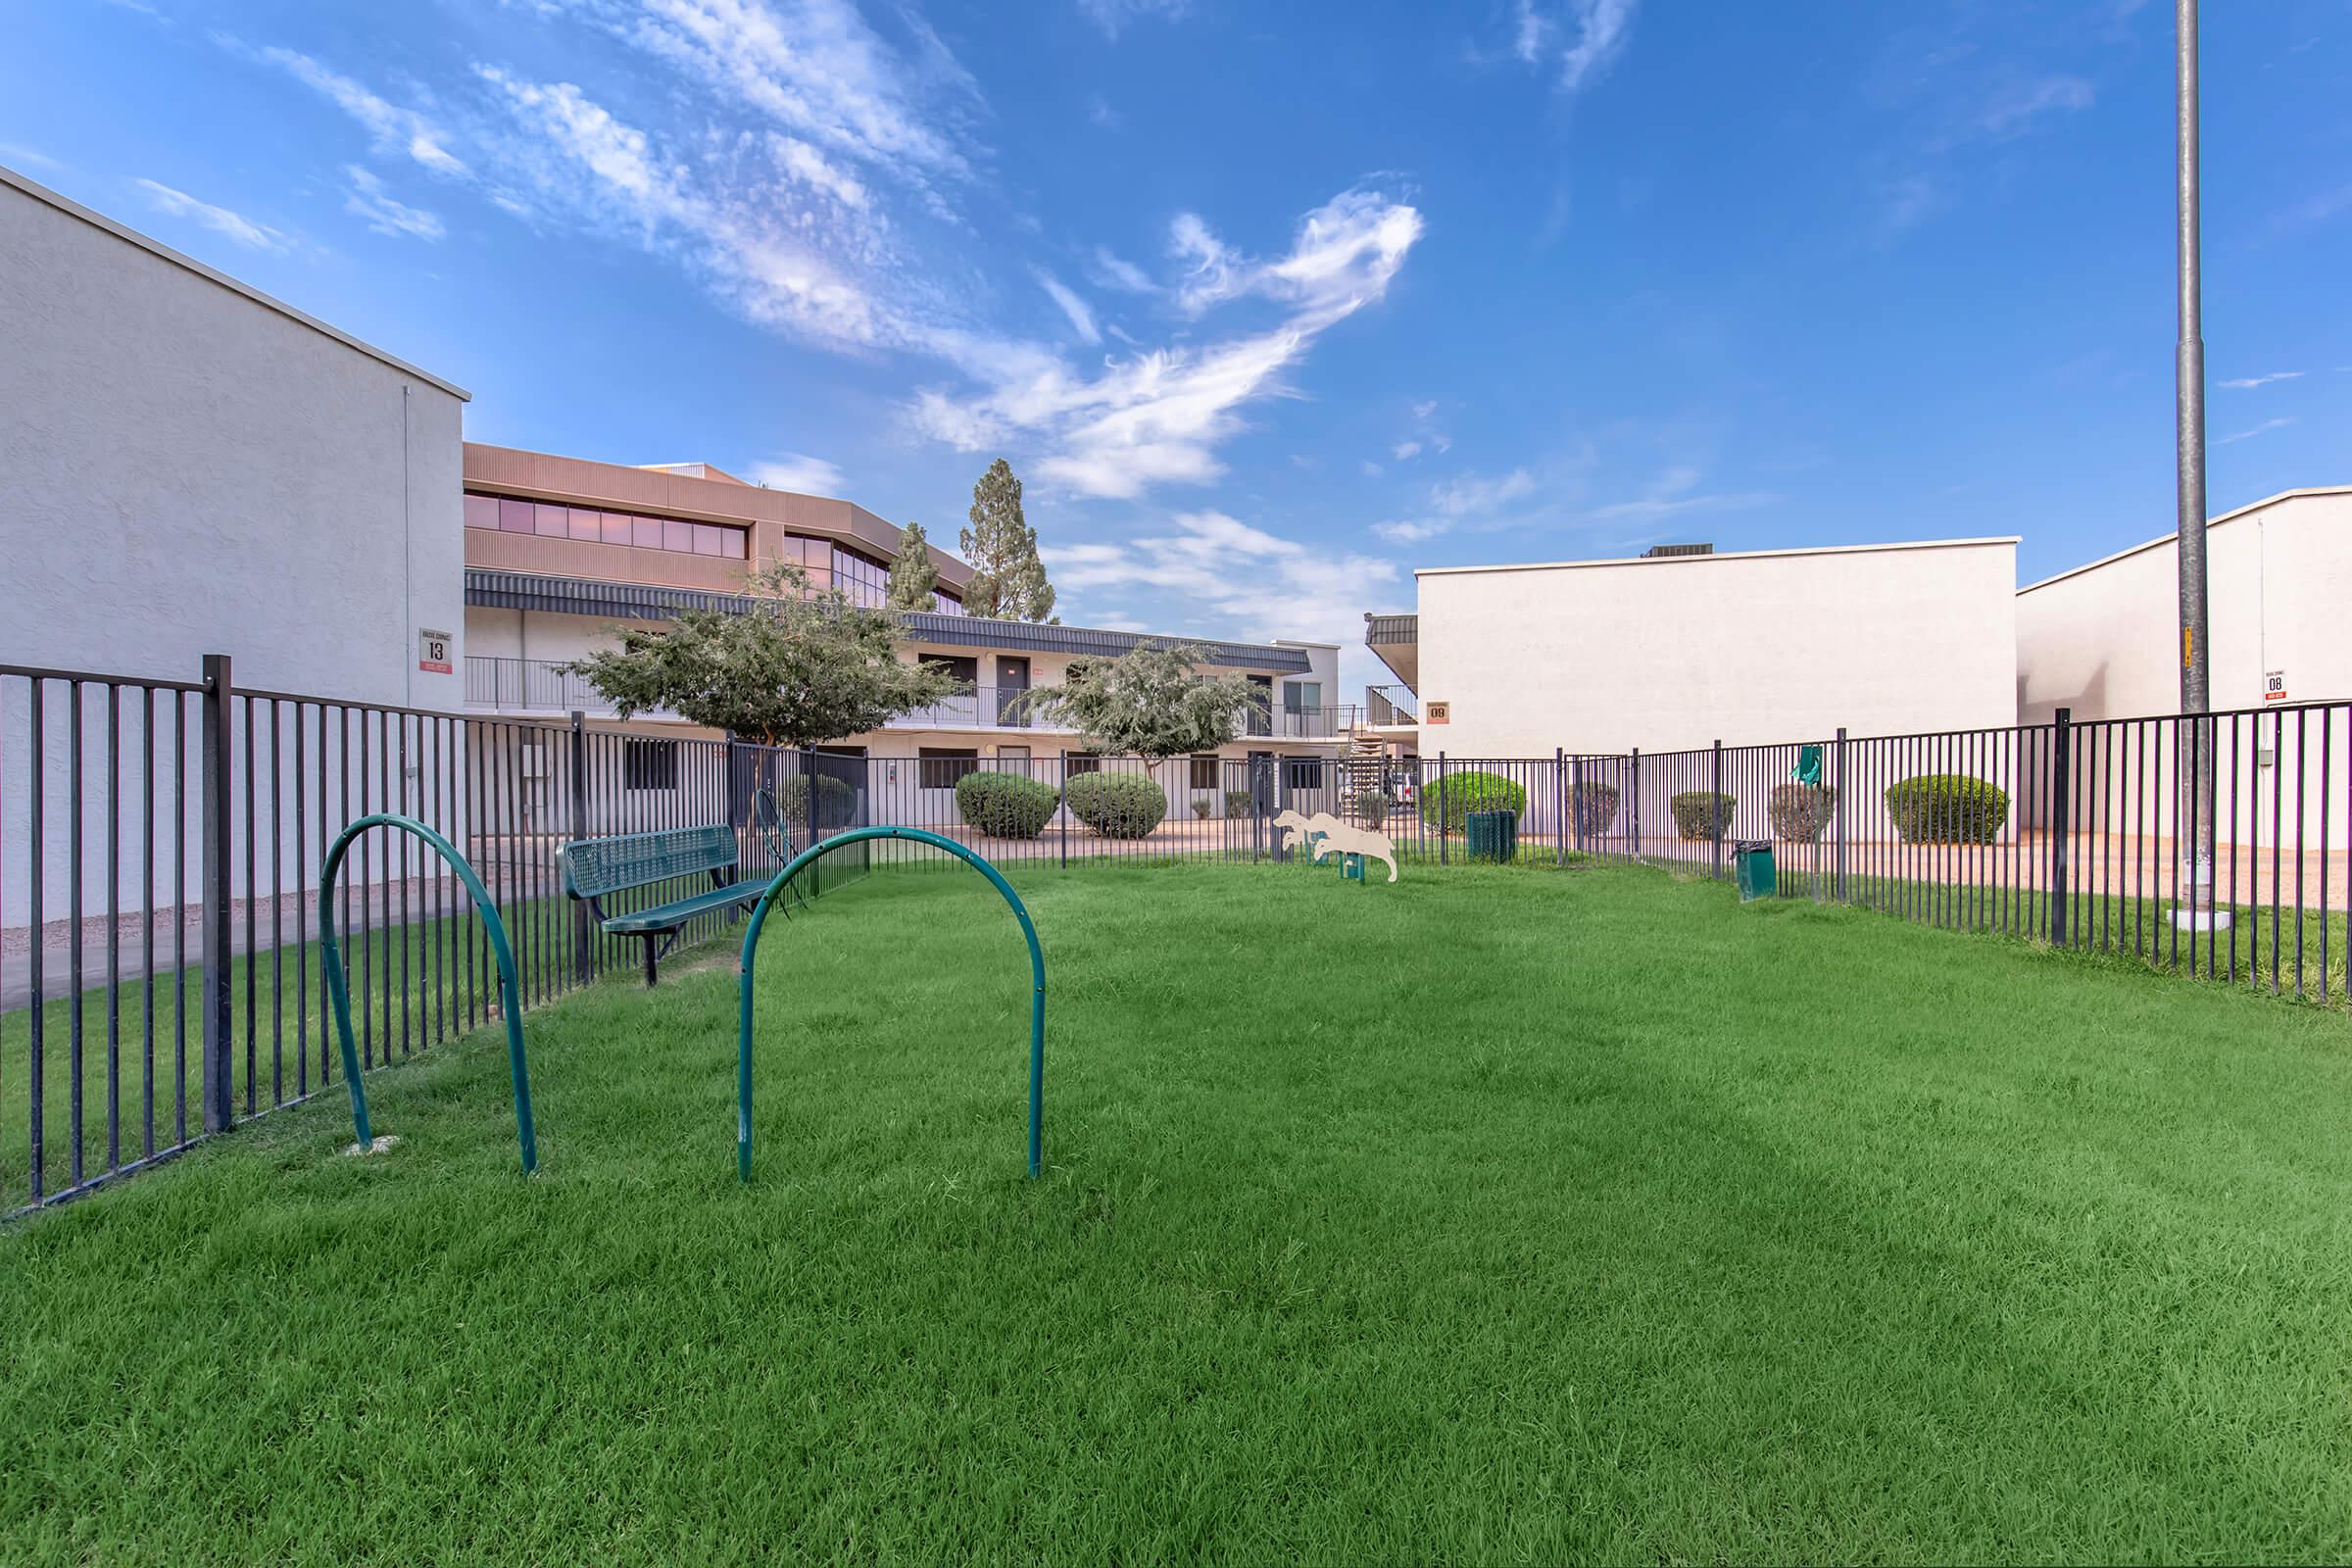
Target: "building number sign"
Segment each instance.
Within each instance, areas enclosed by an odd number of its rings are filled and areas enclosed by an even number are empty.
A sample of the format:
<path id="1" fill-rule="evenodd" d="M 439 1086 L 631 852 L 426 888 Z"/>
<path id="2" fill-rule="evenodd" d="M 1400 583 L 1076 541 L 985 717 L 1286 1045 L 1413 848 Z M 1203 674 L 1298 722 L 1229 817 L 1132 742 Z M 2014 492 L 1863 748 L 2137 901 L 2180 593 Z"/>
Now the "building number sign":
<path id="1" fill-rule="evenodd" d="M 2287 700 L 2288 695 L 2286 675 L 2282 669 L 2266 672 L 2264 680 L 2264 701 L 2269 702 L 2279 702 Z"/>
<path id="2" fill-rule="evenodd" d="M 1424 717 L 1426 722 L 1433 725 L 1449 723 L 1449 702 L 1429 702 L 1424 705 Z"/>
<path id="3" fill-rule="evenodd" d="M 444 674 L 452 673 L 451 652 L 452 636 L 449 632 L 419 628 L 418 633 L 418 668 L 425 672 Z"/>

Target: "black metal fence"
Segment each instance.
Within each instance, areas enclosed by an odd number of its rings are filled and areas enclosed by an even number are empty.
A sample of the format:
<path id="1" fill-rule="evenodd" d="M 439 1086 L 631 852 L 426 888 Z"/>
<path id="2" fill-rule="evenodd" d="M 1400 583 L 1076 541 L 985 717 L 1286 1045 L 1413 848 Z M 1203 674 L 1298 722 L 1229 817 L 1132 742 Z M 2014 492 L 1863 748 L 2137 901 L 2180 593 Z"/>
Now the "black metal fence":
<path id="1" fill-rule="evenodd" d="M 1273 750 L 1145 762 L 1054 748 L 1041 731 L 1023 748 L 937 747 L 915 756 L 775 749 L 565 721 L 447 713 L 236 687 L 224 658 L 190 682 L 0 665 L 0 1215 L 52 1202 L 166 1157 L 210 1133 L 330 1088 L 340 1070 L 318 951 L 318 867 L 345 826 L 375 810 L 418 816 L 462 850 L 483 879 L 514 944 L 527 1007 L 638 959 L 562 894 L 558 851 L 574 838 L 722 822 L 735 826 L 742 876 L 768 877 L 793 851 L 853 826 L 906 824 L 952 836 L 1005 865 L 1287 860 L 1316 815 L 1386 834 L 1400 862 L 1632 860 L 1729 877 L 1741 841 L 1771 845 L 1781 897 L 1845 903 L 1949 928 L 2004 932 L 2332 1002 L 2344 997 L 2352 707 L 2305 704 L 2217 714 L 2048 723 L 1917 735 L 1494 760 Z M 363 1064 L 396 1061 L 497 1015 L 497 982 L 471 903 L 427 849 L 402 834 L 359 839 L 335 895 Z M 821 861 L 810 891 L 932 853 L 884 843 Z M 613 913 L 698 891 L 681 880 L 607 902 Z M 1508 812 L 1509 841 L 1479 838 L 1478 812 Z M 986 807 L 973 775 L 1024 778 Z M 2198 855 L 2198 800 L 2208 801 L 2210 854 Z M 684 936 L 715 934 L 727 917 L 709 914 Z"/>

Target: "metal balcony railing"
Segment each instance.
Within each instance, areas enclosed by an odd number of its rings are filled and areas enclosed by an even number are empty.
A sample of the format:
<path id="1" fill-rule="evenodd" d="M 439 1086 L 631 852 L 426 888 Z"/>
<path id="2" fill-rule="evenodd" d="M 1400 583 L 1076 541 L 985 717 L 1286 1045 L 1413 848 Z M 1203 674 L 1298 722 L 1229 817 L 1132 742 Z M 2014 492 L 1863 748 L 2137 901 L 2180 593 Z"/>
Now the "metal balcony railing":
<path id="1" fill-rule="evenodd" d="M 1367 687 L 1365 710 L 1368 722 L 1374 726 L 1412 725 L 1419 723 L 1417 695 L 1410 688 L 1399 683 Z"/>
<path id="2" fill-rule="evenodd" d="M 470 708 L 509 711 L 564 711 L 610 712 L 612 705 L 583 677 L 565 671 L 562 662 L 499 657 L 469 656 L 465 659 L 466 703 Z"/>

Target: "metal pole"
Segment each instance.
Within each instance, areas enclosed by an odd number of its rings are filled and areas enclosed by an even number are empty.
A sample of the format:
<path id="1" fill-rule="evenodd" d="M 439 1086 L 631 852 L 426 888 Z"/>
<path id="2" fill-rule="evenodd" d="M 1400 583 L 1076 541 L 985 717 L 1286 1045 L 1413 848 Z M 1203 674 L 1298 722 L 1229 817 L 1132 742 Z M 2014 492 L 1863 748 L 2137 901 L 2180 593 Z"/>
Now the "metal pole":
<path id="1" fill-rule="evenodd" d="M 1722 743 L 1718 737 L 1712 743 L 1712 758 L 1711 797 L 1708 804 L 1710 834 L 1712 842 L 1710 873 L 1711 879 L 1720 880 L 1722 876 L 1722 856 L 1724 823 L 1718 815 L 1723 789 L 1722 760 Z"/>
<path id="2" fill-rule="evenodd" d="M 2054 946 L 2067 946 L 2070 940 L 2070 852 L 2073 827 L 2072 809 L 2071 709 L 2059 706 L 2054 717 L 2050 770 L 2050 809 L 2051 833 L 2047 929 L 2048 941 Z"/>
<path id="3" fill-rule="evenodd" d="M 569 712 L 567 764 L 569 775 L 569 842 L 576 844 L 587 838 L 587 760 L 583 711 L 574 710 Z M 593 957 L 593 934 L 589 909 L 585 900 L 571 899 L 574 980 L 583 986 L 592 979 Z"/>
<path id="4" fill-rule="evenodd" d="M 205 1131 L 225 1131 L 232 1119 L 230 1055 L 232 1051 L 230 905 L 231 846 L 231 708 L 233 685 L 231 661 L 228 655 L 211 654 L 203 657 L 201 758 L 202 1055 L 200 1098 Z"/>
<path id="5" fill-rule="evenodd" d="M 2179 615 L 2180 630 L 2180 708 L 2186 715 L 2210 713 L 2204 349 L 2201 331 L 2201 238 L 2197 0 L 2177 0 L 2178 307 L 2177 382 L 2177 541 Z M 2181 878 L 2186 884 L 2186 919 L 2192 926 L 2213 924 L 2214 767 L 2211 724 L 2200 717 L 2189 723 L 2188 832 L 2183 835 Z"/>

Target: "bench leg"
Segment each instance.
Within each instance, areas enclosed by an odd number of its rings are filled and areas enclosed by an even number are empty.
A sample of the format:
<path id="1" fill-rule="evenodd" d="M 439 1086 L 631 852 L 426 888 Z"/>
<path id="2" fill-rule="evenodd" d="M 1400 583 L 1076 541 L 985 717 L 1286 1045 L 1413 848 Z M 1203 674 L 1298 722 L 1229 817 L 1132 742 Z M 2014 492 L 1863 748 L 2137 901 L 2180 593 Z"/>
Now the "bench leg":
<path id="1" fill-rule="evenodd" d="M 644 938 L 644 968 L 646 985 L 650 988 L 657 984 L 657 934 L 648 933 Z"/>

